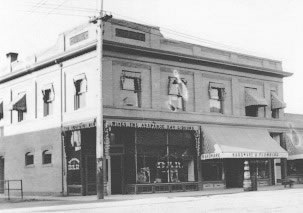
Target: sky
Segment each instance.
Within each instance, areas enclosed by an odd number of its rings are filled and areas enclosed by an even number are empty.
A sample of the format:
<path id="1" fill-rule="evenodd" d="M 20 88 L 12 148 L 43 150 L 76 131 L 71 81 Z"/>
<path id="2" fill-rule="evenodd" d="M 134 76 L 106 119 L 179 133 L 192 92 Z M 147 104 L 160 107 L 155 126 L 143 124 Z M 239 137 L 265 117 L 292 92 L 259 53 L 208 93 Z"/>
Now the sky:
<path id="1" fill-rule="evenodd" d="M 303 0 L 194 0 L 107 0 L 103 0 L 104 10 L 112 14 L 114 18 L 124 19 L 144 24 L 159 26 L 166 37 L 203 45 L 282 61 L 283 70 L 294 74 L 284 79 L 284 100 L 287 104 L 286 112 L 290 113 L 303 114 L 303 72 L 300 67 L 303 55 Z M 0 0 L 0 66 L 7 63 L 5 55 L 9 52 L 18 52 L 21 59 L 41 51 L 54 44 L 58 38 L 58 34 L 88 21 L 90 16 L 94 16 L 97 6 L 97 0 Z"/>

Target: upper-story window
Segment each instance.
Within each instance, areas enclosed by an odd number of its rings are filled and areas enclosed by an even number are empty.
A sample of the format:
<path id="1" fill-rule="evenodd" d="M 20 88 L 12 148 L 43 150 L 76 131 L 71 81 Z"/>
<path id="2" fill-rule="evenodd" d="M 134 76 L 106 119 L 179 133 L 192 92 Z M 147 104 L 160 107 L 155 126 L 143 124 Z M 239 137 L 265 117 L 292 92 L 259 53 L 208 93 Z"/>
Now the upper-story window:
<path id="1" fill-rule="evenodd" d="M 223 113 L 223 102 L 225 94 L 225 92 L 224 85 L 222 84 L 214 83 L 210 82 L 209 87 L 209 96 L 210 112 Z"/>
<path id="2" fill-rule="evenodd" d="M 0 120 L 2 120 L 4 116 L 3 103 L 3 101 L 1 101 L 0 104 Z"/>
<path id="3" fill-rule="evenodd" d="M 26 97 L 26 93 L 24 92 L 20 92 L 19 94 L 18 92 L 18 96 L 12 103 L 12 110 L 17 111 L 17 121 L 19 122 L 24 121 L 27 110 Z"/>
<path id="4" fill-rule="evenodd" d="M 249 87 L 245 88 L 245 114 L 246 116 L 257 117 L 259 116 L 258 112 L 260 107 L 264 107 L 263 108 L 268 105 L 266 99 L 260 96 L 256 88 L 247 88 Z"/>
<path id="5" fill-rule="evenodd" d="M 276 92 L 277 91 L 272 90 L 271 93 L 271 114 L 272 118 L 279 118 L 280 110 L 281 109 L 285 108 L 286 106 L 285 102 L 281 99 L 278 96 Z"/>
<path id="6" fill-rule="evenodd" d="M 141 107 L 141 77 L 140 73 L 136 72 L 123 71 L 122 74 L 121 78 L 122 100 L 124 106 L 128 106 Z"/>
<path id="7" fill-rule="evenodd" d="M 180 110 L 185 111 L 186 109 L 185 101 L 184 100 L 181 93 L 182 93 L 182 88 L 180 88 L 180 84 L 176 81 L 178 81 L 176 77 L 169 77 L 169 83 L 168 88 L 169 86 L 168 92 L 170 105 L 169 103 L 169 107 L 170 106 L 172 111 L 175 111 Z M 187 86 L 187 81 L 183 78 L 181 78 L 182 83 L 186 86 Z"/>
<path id="8" fill-rule="evenodd" d="M 86 75 L 84 74 L 80 74 L 82 75 L 77 75 L 74 79 L 75 94 L 74 97 L 74 109 L 76 110 L 82 108 L 84 108 L 86 105 L 86 98 L 87 86 L 87 82 Z"/>
<path id="9" fill-rule="evenodd" d="M 53 85 L 54 84 L 48 84 L 47 86 L 46 84 L 42 90 L 43 98 L 43 115 L 44 117 L 52 114 L 53 112 L 53 103 L 55 96 Z"/>

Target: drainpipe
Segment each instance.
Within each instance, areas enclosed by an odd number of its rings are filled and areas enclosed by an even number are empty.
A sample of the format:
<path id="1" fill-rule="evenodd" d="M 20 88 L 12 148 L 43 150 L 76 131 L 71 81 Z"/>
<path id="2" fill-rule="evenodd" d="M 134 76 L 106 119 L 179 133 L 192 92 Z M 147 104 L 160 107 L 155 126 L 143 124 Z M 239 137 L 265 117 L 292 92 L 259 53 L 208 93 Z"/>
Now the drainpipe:
<path id="1" fill-rule="evenodd" d="M 64 136 L 62 135 L 63 125 L 63 68 L 62 70 L 63 65 L 62 62 L 55 61 L 55 63 L 59 65 L 60 69 L 60 129 L 61 135 L 61 155 L 62 177 L 62 189 L 61 194 L 64 195 L 64 184 L 65 170 L 64 165 L 65 167 L 64 158 Z"/>

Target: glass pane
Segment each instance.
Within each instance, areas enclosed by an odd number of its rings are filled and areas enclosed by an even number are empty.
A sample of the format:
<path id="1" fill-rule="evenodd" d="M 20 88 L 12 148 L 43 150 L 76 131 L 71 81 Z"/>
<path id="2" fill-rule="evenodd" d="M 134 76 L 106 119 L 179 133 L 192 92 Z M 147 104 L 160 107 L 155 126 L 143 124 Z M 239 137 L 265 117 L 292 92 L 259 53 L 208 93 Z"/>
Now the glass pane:
<path id="1" fill-rule="evenodd" d="M 123 85 L 123 89 L 126 90 L 130 90 L 134 91 L 135 89 L 135 79 L 133 78 L 124 77 L 122 81 Z"/>
<path id="2" fill-rule="evenodd" d="M 287 174 L 290 175 L 294 175 L 303 174 L 303 160 L 301 159 L 299 160 L 291 160 L 287 161 Z"/>
<path id="3" fill-rule="evenodd" d="M 221 113 L 221 101 L 219 100 L 210 99 L 210 112 L 216 112 Z"/>
<path id="4" fill-rule="evenodd" d="M 177 131 L 168 131 L 168 143 L 171 147 L 171 145 L 178 146 L 185 146 L 187 147 L 194 146 L 194 140 L 193 136 L 191 132 Z"/>
<path id="5" fill-rule="evenodd" d="M 261 179 L 269 178 L 269 161 L 267 160 L 263 160 L 265 161 L 258 161 L 257 173 L 257 177 Z"/>
<path id="6" fill-rule="evenodd" d="M 137 143 L 140 144 L 150 145 L 165 146 L 166 144 L 167 139 L 166 132 L 161 130 L 142 129 L 141 129 L 138 129 L 137 134 Z"/>
<path id="7" fill-rule="evenodd" d="M 220 162 L 206 162 L 202 163 L 202 177 L 204 181 L 213 181 L 222 180 L 222 163 Z"/>
<path id="8" fill-rule="evenodd" d="M 216 99 L 216 100 L 220 99 L 219 94 L 219 89 L 215 88 L 211 88 L 210 91 L 210 98 L 212 99 Z"/>

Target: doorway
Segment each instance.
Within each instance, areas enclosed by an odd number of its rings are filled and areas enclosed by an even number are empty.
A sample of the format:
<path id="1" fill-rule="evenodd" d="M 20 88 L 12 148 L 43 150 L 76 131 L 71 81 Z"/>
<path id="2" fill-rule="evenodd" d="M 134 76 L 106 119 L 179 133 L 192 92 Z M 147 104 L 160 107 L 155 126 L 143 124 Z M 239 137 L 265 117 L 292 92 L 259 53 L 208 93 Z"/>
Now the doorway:
<path id="1" fill-rule="evenodd" d="M 244 167 L 244 161 L 240 159 L 226 159 L 224 163 L 225 172 L 226 182 L 226 187 L 229 188 L 238 188 L 243 187 L 243 183 Z"/>
<path id="2" fill-rule="evenodd" d="M 123 181 L 123 166 L 122 168 L 123 163 L 123 159 L 122 155 L 113 155 L 115 156 L 111 156 L 111 194 L 123 194 L 124 190 L 123 189 L 124 184 Z"/>
<path id="3" fill-rule="evenodd" d="M 94 195 L 97 193 L 96 190 L 96 156 L 94 155 L 87 155 L 85 158 L 85 183 L 86 195 Z"/>
<path id="4" fill-rule="evenodd" d="M 2 157 L 0 157 L 0 193 L 4 193 L 4 183 L 5 185 L 4 180 L 4 158 Z"/>

